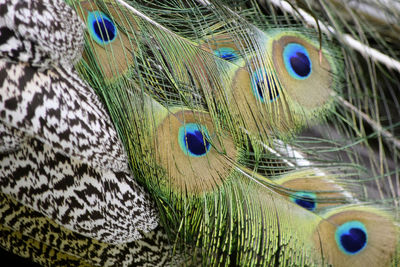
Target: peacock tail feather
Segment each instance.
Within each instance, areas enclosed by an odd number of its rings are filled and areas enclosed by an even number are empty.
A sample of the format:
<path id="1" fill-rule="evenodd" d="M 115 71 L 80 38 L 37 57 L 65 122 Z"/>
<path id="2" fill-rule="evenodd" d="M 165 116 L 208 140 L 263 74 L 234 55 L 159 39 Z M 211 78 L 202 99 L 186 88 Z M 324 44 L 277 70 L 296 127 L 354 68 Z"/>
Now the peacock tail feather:
<path id="1" fill-rule="evenodd" d="M 201 0 L 197 1 L 49 0 L 6 0 L 0 7 L 0 137 L 0 189 L 0 246 L 11 252 L 43 265 L 110 266 L 163 266 L 168 265 L 199 266 L 397 266 L 400 259 L 399 212 L 399 103 L 397 95 L 400 69 L 397 34 L 400 8 L 366 2 L 359 6 L 334 0 L 286 2 L 282 0 L 260 1 Z"/>

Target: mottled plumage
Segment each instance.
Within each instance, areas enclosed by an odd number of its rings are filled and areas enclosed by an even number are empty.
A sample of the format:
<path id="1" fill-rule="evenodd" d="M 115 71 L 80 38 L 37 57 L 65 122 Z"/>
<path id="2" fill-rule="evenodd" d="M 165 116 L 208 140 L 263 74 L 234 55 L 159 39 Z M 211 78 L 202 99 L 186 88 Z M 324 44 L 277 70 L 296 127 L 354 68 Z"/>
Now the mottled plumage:
<path id="1" fill-rule="evenodd" d="M 7 141 L 4 153 L 0 155 L 1 187 L 3 192 L 34 209 L 41 212 L 70 229 L 77 231 L 85 235 L 113 243 L 131 241 L 141 237 L 141 231 L 149 231 L 157 226 L 157 216 L 148 196 L 134 180 L 128 170 L 128 163 L 118 135 L 103 105 L 90 87 L 78 77 L 73 65 L 82 50 L 83 30 L 82 23 L 73 11 L 62 2 L 51 2 L 42 3 L 26 1 L 24 6 L 20 1 L 3 3 L 2 9 L 9 9 L 4 18 L 1 33 L 13 33 L 0 45 L 3 57 L 0 63 L 0 77 L 2 88 L 0 92 L 1 120 L 4 135 L 13 136 L 13 140 Z M 61 34 L 51 31 L 60 40 L 44 39 L 45 45 L 41 45 L 39 33 L 46 34 L 37 27 L 50 31 L 49 24 L 61 30 Z M 26 23 L 33 25 L 32 29 L 17 22 L 6 24 L 12 21 L 19 21 L 18 17 L 24 10 L 35 13 L 33 20 Z M 68 13 L 72 20 L 66 22 L 57 15 L 64 12 Z M 57 43 L 71 44 L 68 50 L 64 47 L 57 49 Z M 39 5 L 32 10 L 28 8 L 31 3 Z M 18 50 L 28 49 L 28 57 Z M 67 26 L 74 22 L 71 31 Z M 42 25 L 35 20 L 47 22 Z M 58 13 L 51 10 L 60 9 Z M 49 22 L 53 17 L 54 23 Z M 15 43 L 19 47 L 14 49 Z"/>

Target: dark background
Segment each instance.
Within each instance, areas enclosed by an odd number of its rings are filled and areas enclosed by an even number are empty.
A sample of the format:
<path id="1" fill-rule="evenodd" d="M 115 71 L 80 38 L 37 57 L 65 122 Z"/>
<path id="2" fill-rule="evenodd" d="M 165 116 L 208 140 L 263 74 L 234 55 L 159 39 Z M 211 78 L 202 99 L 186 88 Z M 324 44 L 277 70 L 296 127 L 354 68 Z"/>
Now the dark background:
<path id="1" fill-rule="evenodd" d="M 39 267 L 41 266 L 37 264 L 32 262 L 28 259 L 20 257 L 14 254 L 8 252 L 2 248 L 0 246 L 0 266 L 5 267 L 12 267 L 10 266 L 17 267 L 21 267 L 30 266 L 35 267 Z"/>

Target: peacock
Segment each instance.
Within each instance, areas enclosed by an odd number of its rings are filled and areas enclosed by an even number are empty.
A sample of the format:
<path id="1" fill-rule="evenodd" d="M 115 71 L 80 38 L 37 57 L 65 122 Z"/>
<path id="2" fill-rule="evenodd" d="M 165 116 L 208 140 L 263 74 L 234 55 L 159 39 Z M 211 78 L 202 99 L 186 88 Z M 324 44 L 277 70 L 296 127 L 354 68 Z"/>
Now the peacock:
<path id="1" fill-rule="evenodd" d="M 400 266 L 399 202 L 400 198 L 400 119 L 399 88 L 400 80 L 399 39 L 400 5 L 394 1 L 350 1 L 328 0 L 313 1 L 255 0 L 150 0 L 4 0 L 0 4 L 0 245 L 3 249 L 44 266 Z"/>

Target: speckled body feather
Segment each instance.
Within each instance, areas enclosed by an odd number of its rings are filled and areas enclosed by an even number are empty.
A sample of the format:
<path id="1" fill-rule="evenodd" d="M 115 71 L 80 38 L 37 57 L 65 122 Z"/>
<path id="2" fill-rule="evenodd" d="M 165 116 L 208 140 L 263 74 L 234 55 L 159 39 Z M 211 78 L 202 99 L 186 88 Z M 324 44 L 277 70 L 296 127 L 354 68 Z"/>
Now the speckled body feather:
<path id="1" fill-rule="evenodd" d="M 143 190 L 134 180 L 128 170 L 128 164 L 122 145 L 105 109 L 92 89 L 78 77 L 72 65 L 81 57 L 83 34 L 82 23 L 71 9 L 62 2 L 14 2 L 8 1 L 2 5 L 2 10 L 6 11 L 1 20 L 1 35 L 5 36 L 0 47 L 2 58 L 0 64 L 0 79 L 2 86 L 0 96 L 2 135 L 4 135 L 0 167 L 2 192 L 12 195 L 17 200 L 46 215 L 70 229 L 77 231 L 88 236 L 113 243 L 131 241 L 142 237 L 141 231 L 146 232 L 157 227 L 157 217 L 148 195 Z M 25 12 L 34 12 L 31 16 L 32 20 L 21 21 L 21 16 L 26 16 Z M 67 22 L 59 19 L 64 16 L 68 16 L 72 19 Z"/>

